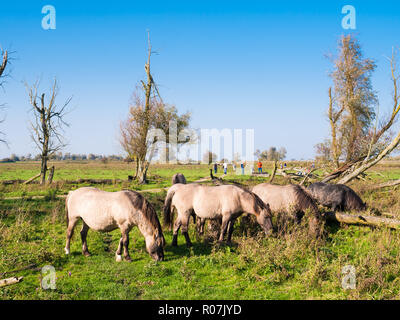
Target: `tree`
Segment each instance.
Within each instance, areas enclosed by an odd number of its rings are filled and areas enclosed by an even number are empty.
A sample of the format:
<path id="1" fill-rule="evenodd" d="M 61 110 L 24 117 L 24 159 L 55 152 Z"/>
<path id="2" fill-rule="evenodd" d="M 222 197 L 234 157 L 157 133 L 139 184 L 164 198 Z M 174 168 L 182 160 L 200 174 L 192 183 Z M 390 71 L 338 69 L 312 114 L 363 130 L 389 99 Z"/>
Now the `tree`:
<path id="1" fill-rule="evenodd" d="M 0 62 L 1 60 L 0 69 L 0 87 L 4 86 L 3 85 L 3 79 L 4 79 L 6 75 L 5 72 L 8 62 L 8 51 L 0 48 Z M 0 139 L 0 142 L 2 142 L 6 144 L 6 142 L 4 139 Z M 0 135 L 4 135 L 4 133 L 0 131 Z M 1 121 L 0 119 L 0 123 L 4 121 L 3 118 Z M 0 104 L 0 108 L 1 107 L 4 105 Z"/>
<path id="2" fill-rule="evenodd" d="M 156 101 L 153 114 L 154 115 L 153 126 L 154 128 L 159 129 L 164 133 L 163 137 L 158 137 L 158 142 L 165 142 L 165 147 L 161 151 L 167 162 L 177 160 L 177 150 L 179 146 L 191 141 L 193 137 L 190 135 L 185 135 L 183 140 L 178 138 L 186 133 L 189 126 L 191 115 L 189 112 L 179 115 L 176 106 L 167 105 L 162 101 Z M 175 141 L 170 141 L 171 136 L 172 136 Z M 172 149 L 176 148 L 176 150 Z"/>
<path id="3" fill-rule="evenodd" d="M 40 152 L 41 168 L 40 176 L 42 185 L 45 184 L 47 169 L 47 163 L 51 155 L 57 152 L 66 146 L 62 135 L 64 126 L 68 126 L 70 125 L 63 120 L 67 112 L 67 108 L 72 98 L 68 98 L 64 104 L 60 107 L 56 104 L 56 99 L 59 91 L 56 78 L 54 81 L 49 93 L 50 98 L 46 100 L 46 96 L 45 92 L 38 96 L 38 91 L 39 83 L 37 80 L 32 86 L 26 85 L 29 94 L 30 102 L 34 120 L 31 123 L 31 138 L 35 143 Z"/>
<path id="4" fill-rule="evenodd" d="M 286 150 L 284 147 L 281 147 L 278 151 L 276 147 L 271 147 L 267 150 L 265 150 L 261 152 L 259 149 L 256 150 L 255 155 L 259 160 L 278 161 L 285 159 L 287 151 Z"/>
<path id="5" fill-rule="evenodd" d="M 400 110 L 400 104 L 398 82 L 400 75 L 397 69 L 397 56 L 398 50 L 392 49 L 392 56 L 388 59 L 390 63 L 391 78 L 393 86 L 393 103 L 388 117 L 380 121 L 379 126 L 378 125 L 377 118 L 374 126 L 370 126 L 369 129 L 359 141 L 362 146 L 356 154 L 357 155 L 350 158 L 347 158 L 344 164 L 330 174 L 325 177 L 322 181 L 327 182 L 334 179 L 339 178 L 338 183 L 346 184 L 368 169 L 380 161 L 398 147 L 400 140 L 400 132 L 394 136 L 391 134 L 390 130 L 396 122 L 398 118 L 398 114 Z"/>
<path id="6" fill-rule="evenodd" d="M 5 76 L 5 74 L 4 72 L 6 68 L 8 61 L 8 51 L 0 48 L 0 62 L 1 60 L 0 69 L 0 79 Z M 3 83 L 2 80 L 0 80 L 0 87 Z"/>
<path id="7" fill-rule="evenodd" d="M 365 136 L 367 135 L 375 117 L 375 107 L 377 103 L 376 95 L 372 88 L 371 81 L 372 72 L 375 70 L 376 66 L 373 60 L 369 59 L 364 59 L 360 46 L 356 38 L 350 35 L 340 37 L 338 45 L 338 57 L 333 61 L 334 68 L 330 76 L 334 84 L 333 93 L 330 87 L 328 91 L 329 99 L 328 117 L 331 128 L 331 138 L 330 142 L 332 158 L 335 166 L 338 167 L 340 158 L 344 158 L 346 162 L 354 161 L 364 153 L 368 145 Z"/>
<path id="8" fill-rule="evenodd" d="M 141 81 L 143 92 L 143 97 L 140 93 L 138 87 L 134 93 L 127 120 L 120 123 L 120 143 L 125 152 L 128 154 L 128 158 L 135 161 L 136 169 L 135 178 L 142 184 L 147 183 L 147 172 L 151 161 L 153 157 L 158 150 L 157 143 L 164 142 L 166 147 L 164 151 L 168 157 L 166 158 L 172 158 L 169 155 L 171 145 L 170 136 L 170 122 L 176 123 L 176 136 L 188 127 L 190 119 L 190 112 L 179 116 L 175 107 L 164 104 L 159 94 L 158 88 L 153 79 L 150 69 L 150 65 L 152 52 L 150 38 L 148 34 L 148 50 L 147 63 L 145 64 L 146 82 Z M 187 141 L 177 141 L 177 143 L 184 143 Z"/>
<path id="9" fill-rule="evenodd" d="M 214 153 L 210 151 L 206 151 L 203 156 L 203 162 L 209 164 L 214 163 L 212 162 L 216 162 L 217 158 L 217 155 Z"/>

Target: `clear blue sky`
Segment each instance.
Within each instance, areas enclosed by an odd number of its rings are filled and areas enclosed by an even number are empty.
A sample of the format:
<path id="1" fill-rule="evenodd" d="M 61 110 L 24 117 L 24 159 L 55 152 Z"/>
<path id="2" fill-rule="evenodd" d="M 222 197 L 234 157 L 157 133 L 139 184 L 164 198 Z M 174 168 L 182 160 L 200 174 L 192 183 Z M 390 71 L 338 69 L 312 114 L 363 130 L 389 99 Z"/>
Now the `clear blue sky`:
<path id="1" fill-rule="evenodd" d="M 131 94 L 139 80 L 143 78 L 146 55 L 146 29 L 150 30 L 153 47 L 159 54 L 152 57 L 152 69 L 155 80 L 159 83 L 162 97 L 165 101 L 176 105 L 180 112 L 191 111 L 193 128 L 255 128 L 255 148 L 265 149 L 272 145 L 287 147 L 287 158 L 314 158 L 314 145 L 328 136 L 328 124 L 324 116 L 328 102 L 327 93 L 330 82 L 328 75 L 331 65 L 324 55 L 335 52 L 337 38 L 350 31 L 342 29 L 342 6 L 349 4 L 356 8 L 357 25 L 355 31 L 362 45 L 365 56 L 376 59 L 378 67 L 372 82 L 381 100 L 381 113 L 390 108 L 391 85 L 389 75 L 389 66 L 383 55 L 390 55 L 392 46 L 400 46 L 400 3 L 396 1 L 154 1 L 50 1 L 9 1 L 2 3 L 0 15 L 0 44 L 14 52 L 11 68 L 11 75 L 0 94 L 0 101 L 7 102 L 6 121 L 0 125 L 9 143 L 9 148 L 0 144 L 0 156 L 37 154 L 28 131 L 29 107 L 28 98 L 23 81 L 31 83 L 40 77 L 43 89 L 48 89 L 52 77 L 57 76 L 60 86 L 59 104 L 71 95 L 73 110 L 66 119 L 72 124 L 65 133 L 70 145 L 63 151 L 72 153 L 123 154 L 117 141 L 119 122 L 126 117 Z M 41 26 L 43 5 L 52 4 L 56 10 L 56 30 L 43 30 Z"/>

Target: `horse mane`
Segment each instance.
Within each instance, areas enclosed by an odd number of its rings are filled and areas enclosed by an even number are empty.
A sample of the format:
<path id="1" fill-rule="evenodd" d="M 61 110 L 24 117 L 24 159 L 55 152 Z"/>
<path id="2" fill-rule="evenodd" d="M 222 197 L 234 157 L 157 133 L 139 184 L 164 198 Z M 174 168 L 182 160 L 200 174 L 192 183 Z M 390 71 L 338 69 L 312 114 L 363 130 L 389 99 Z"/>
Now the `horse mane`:
<path id="1" fill-rule="evenodd" d="M 343 185 L 344 189 L 346 190 L 345 197 L 345 204 L 348 209 L 353 210 L 363 210 L 365 209 L 365 205 L 361 198 L 360 197 L 354 190 L 347 186 Z"/>
<path id="2" fill-rule="evenodd" d="M 139 193 L 131 190 L 124 190 L 130 199 L 135 208 L 140 209 L 144 217 L 147 221 L 147 222 L 151 224 L 154 229 L 157 230 L 159 234 L 163 234 L 162 233 L 161 225 L 157 216 L 157 214 L 154 208 L 148 200 L 143 197 L 144 196 Z"/>
<path id="3" fill-rule="evenodd" d="M 306 190 L 306 189 L 299 185 L 294 184 L 291 186 L 295 187 L 293 189 L 298 202 L 298 204 L 301 210 L 304 210 L 311 209 L 314 214 L 319 214 L 319 211 L 317 206 L 314 200 L 310 194 Z"/>
<path id="4" fill-rule="evenodd" d="M 261 198 L 256 194 L 244 187 L 245 186 L 236 185 L 237 187 L 241 189 L 247 194 L 254 200 L 254 211 L 259 214 L 260 214 L 260 208 L 268 211 L 268 212 L 270 211 L 269 206 L 267 206 Z"/>

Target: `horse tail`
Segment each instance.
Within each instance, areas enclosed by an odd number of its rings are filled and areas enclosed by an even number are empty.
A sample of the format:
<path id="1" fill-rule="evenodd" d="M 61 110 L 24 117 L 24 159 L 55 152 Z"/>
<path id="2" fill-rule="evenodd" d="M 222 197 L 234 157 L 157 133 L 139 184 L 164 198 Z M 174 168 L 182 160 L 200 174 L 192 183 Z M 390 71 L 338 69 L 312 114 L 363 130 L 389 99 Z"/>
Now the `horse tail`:
<path id="1" fill-rule="evenodd" d="M 172 225 L 172 214 L 171 216 L 172 209 L 171 211 L 172 200 L 175 193 L 175 190 L 169 190 L 167 194 L 167 196 L 164 203 L 163 213 L 164 219 L 164 224 L 167 226 L 171 227 Z"/>

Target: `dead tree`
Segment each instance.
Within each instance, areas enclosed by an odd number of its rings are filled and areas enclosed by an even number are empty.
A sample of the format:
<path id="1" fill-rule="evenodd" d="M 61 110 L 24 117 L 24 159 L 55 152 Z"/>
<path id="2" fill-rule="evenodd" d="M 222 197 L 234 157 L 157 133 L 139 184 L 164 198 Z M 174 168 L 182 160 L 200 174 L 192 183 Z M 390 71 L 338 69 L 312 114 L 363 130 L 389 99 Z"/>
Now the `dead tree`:
<path id="1" fill-rule="evenodd" d="M 0 62 L 1 60 L 0 69 L 0 87 L 2 87 L 3 83 L 3 78 L 5 78 L 6 74 L 4 73 L 8 63 L 8 51 L 6 50 L 3 51 L 0 47 Z M 7 143 L 4 139 L 0 139 L 0 142 L 7 144 Z M 0 123 L 4 121 L 4 119 L 2 119 L 1 118 Z M 0 132 L 0 135 L 3 135 L 4 137 L 4 133 Z M 3 107 L 3 104 L 0 104 L 0 107 Z"/>
<path id="2" fill-rule="evenodd" d="M 40 152 L 41 160 L 40 183 L 43 185 L 46 181 L 46 174 L 48 169 L 47 164 L 51 155 L 65 147 L 66 144 L 62 135 L 64 126 L 69 126 L 69 124 L 64 121 L 64 118 L 67 113 L 67 108 L 72 98 L 68 98 L 64 104 L 60 107 L 56 105 L 56 99 L 58 92 L 57 80 L 55 79 L 49 94 L 50 98 L 46 101 L 44 92 L 38 97 L 38 90 L 39 82 L 37 81 L 31 86 L 26 85 L 29 94 L 30 102 L 34 120 L 31 123 L 31 138 L 35 143 Z"/>
<path id="3" fill-rule="evenodd" d="M 8 54 L 7 50 L 3 51 L 4 50 L 0 50 L 0 54 L 2 55 L 2 64 L 0 66 L 0 79 L 3 75 L 8 62 Z"/>

